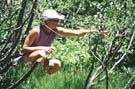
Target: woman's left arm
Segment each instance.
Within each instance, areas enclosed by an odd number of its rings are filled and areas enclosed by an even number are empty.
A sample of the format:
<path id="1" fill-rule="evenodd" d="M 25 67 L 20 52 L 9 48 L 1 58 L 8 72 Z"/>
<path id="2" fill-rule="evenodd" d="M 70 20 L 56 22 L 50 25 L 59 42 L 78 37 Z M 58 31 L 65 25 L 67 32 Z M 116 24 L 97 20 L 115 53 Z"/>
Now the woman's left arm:
<path id="1" fill-rule="evenodd" d="M 59 34 L 60 34 L 64 37 L 77 36 L 82 36 L 88 33 L 90 33 L 90 34 L 94 32 L 99 32 L 96 30 L 86 30 L 82 29 L 78 30 L 73 30 L 67 29 L 60 27 L 56 28 L 59 30 L 57 30 Z"/>

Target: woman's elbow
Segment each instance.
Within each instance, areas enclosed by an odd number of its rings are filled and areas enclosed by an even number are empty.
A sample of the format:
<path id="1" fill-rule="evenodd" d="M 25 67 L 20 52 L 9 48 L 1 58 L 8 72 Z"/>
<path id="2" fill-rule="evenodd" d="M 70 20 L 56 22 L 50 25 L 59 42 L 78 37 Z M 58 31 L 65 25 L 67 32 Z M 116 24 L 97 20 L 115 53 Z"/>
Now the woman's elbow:
<path id="1" fill-rule="evenodd" d="M 26 46 L 23 46 L 22 49 L 22 53 L 27 53 L 27 51 L 28 51 Z"/>

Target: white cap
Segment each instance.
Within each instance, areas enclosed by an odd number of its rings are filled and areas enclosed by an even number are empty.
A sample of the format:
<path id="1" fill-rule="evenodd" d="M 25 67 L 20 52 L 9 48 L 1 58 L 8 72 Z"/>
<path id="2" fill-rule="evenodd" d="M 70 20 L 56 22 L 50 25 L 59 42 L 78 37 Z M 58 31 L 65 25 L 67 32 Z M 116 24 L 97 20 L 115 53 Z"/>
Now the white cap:
<path id="1" fill-rule="evenodd" d="M 42 19 L 43 21 L 49 19 L 53 19 L 64 20 L 64 17 L 60 16 L 55 10 L 51 9 L 47 9 L 46 11 L 45 9 L 41 17 L 41 21 Z"/>

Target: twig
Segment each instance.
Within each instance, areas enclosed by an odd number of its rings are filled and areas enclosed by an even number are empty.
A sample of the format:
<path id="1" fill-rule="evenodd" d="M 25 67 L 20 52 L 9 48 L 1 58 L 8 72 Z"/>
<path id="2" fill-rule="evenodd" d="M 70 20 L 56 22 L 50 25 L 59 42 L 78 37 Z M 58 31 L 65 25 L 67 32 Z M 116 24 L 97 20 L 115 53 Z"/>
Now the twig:
<path id="1" fill-rule="evenodd" d="M 29 23 L 26 29 L 25 34 L 27 34 L 30 29 L 31 25 L 32 25 L 33 19 L 35 15 L 35 12 L 34 11 L 37 7 L 37 1 L 39 0 L 35 0 L 32 7 L 30 14 L 31 17 L 30 18 Z"/>
<path id="2" fill-rule="evenodd" d="M 7 20 L 12 18 L 18 11 L 20 8 L 18 8 L 11 16 L 4 19 L 0 22 L 0 26 Z"/>
<path id="3" fill-rule="evenodd" d="M 94 57 L 103 65 L 105 64 L 93 53 L 95 52 L 91 52 Z"/>
<path id="4" fill-rule="evenodd" d="M 16 46 L 21 35 L 21 33 L 22 27 L 19 29 L 18 29 L 14 35 L 15 40 L 14 38 L 11 48 L 11 49 L 8 53 L 8 54 L 3 60 L 7 61 L 7 60 L 10 56 L 16 47 Z M 21 7 L 23 7 L 21 9 L 18 17 L 17 28 L 21 26 L 22 25 L 22 21 L 24 13 L 24 12 L 26 5 L 27 0 L 23 0 L 22 3 Z"/>
<path id="5" fill-rule="evenodd" d="M 5 44 L 1 50 L 0 51 L 1 54 L 7 46 L 10 41 L 11 37 L 12 37 L 13 33 L 11 33 Z"/>
<path id="6" fill-rule="evenodd" d="M 109 76 L 107 66 L 105 67 L 106 77 L 106 89 L 109 89 Z"/>
<path id="7" fill-rule="evenodd" d="M 111 69 L 112 71 L 125 57 L 127 52 L 126 52 L 122 55 L 121 59 L 116 62 Z M 129 50 L 133 41 L 135 35 L 135 31 L 134 31 L 130 40 L 129 44 L 127 48 L 127 50 Z"/>
<path id="8" fill-rule="evenodd" d="M 14 89 L 15 88 L 28 78 L 33 71 L 36 67 L 38 64 L 38 62 L 34 62 L 32 66 L 29 71 L 25 74 L 17 81 L 13 84 L 6 89 Z"/>
<path id="9" fill-rule="evenodd" d="M 135 77 L 134 75 L 133 77 L 129 79 L 129 80 L 126 84 L 123 89 L 127 89 L 130 84 Z"/>
<path id="10" fill-rule="evenodd" d="M 119 46 L 115 48 L 114 52 L 113 52 L 112 56 L 110 57 L 110 59 L 106 60 L 106 62 L 110 62 L 114 58 L 119 49 L 121 48 L 123 42 L 123 40 L 120 41 Z M 118 39 L 115 37 L 113 41 L 115 41 L 115 39 Z M 110 51 L 110 52 L 112 52 Z M 123 39 L 123 38 L 122 39 Z M 112 47 L 112 46 L 111 46 Z M 111 54 L 111 53 L 110 54 Z"/>
<path id="11" fill-rule="evenodd" d="M 92 74 L 94 67 L 95 62 L 95 58 L 93 58 L 92 64 L 88 75 L 86 79 L 85 85 L 84 88 L 85 89 L 87 88 L 89 80 Z M 94 48 L 93 49 L 94 53 L 96 53 L 98 43 L 98 39 L 97 42 Z M 90 35 L 89 37 L 89 45 L 90 43 Z M 90 46 L 89 49 L 90 51 Z M 90 52 L 89 53 L 90 55 Z"/>
<path id="12" fill-rule="evenodd" d="M 126 52 L 125 52 L 120 59 L 120 60 L 117 61 L 109 71 L 108 73 L 112 73 L 110 72 L 123 60 L 126 55 Z M 129 50 L 130 47 L 132 42 L 133 42 L 133 39 L 135 35 L 135 31 L 134 31 L 131 38 L 127 49 Z M 106 76 L 106 75 L 101 79 L 102 81 Z M 112 57 L 110 61 L 109 59 L 109 63 L 112 59 Z M 118 47 L 119 48 L 122 46 Z M 117 49 L 116 52 L 118 51 Z"/>
<path id="13" fill-rule="evenodd" d="M 104 71 L 100 69 L 103 69 L 103 66 L 99 66 L 96 70 L 93 75 L 90 79 L 86 89 L 88 89 L 94 84 L 93 81 Z"/>
<path id="14" fill-rule="evenodd" d="M 91 65 L 89 73 L 86 79 L 86 80 L 85 84 L 84 89 L 86 89 L 86 88 L 88 85 L 89 80 L 93 71 L 95 62 L 95 59 L 92 60 L 92 65 Z"/>
<path id="15" fill-rule="evenodd" d="M 7 62 L 7 66 L 6 64 L 2 69 L 1 71 L 0 69 L 0 75 L 2 75 L 2 74 L 7 72 L 11 67 L 12 63 L 10 61 L 8 64 Z"/>

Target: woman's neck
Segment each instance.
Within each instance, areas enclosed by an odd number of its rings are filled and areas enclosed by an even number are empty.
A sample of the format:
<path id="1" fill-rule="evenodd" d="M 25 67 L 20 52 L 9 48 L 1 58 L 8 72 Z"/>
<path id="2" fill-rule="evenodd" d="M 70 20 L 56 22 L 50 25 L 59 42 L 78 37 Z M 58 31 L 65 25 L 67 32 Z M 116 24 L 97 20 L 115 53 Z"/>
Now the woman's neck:
<path id="1" fill-rule="evenodd" d="M 50 33 L 52 31 L 50 30 L 45 26 L 41 25 L 42 31 L 43 29 L 46 33 Z"/>

